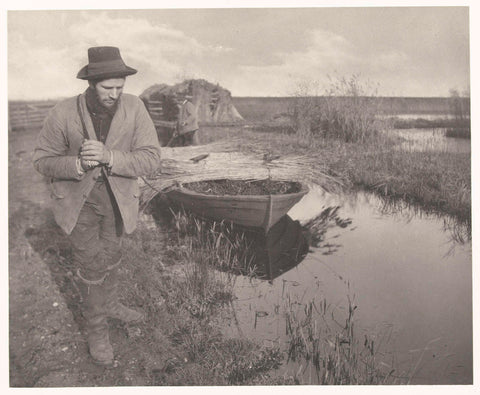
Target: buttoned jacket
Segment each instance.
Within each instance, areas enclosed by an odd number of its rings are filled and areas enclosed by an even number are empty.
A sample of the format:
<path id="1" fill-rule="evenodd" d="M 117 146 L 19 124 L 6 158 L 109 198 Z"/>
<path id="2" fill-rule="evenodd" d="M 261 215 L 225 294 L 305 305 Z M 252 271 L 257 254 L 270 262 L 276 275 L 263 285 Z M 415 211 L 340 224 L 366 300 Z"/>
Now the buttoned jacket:
<path id="1" fill-rule="evenodd" d="M 34 168 L 49 179 L 52 201 L 52 207 L 56 222 L 69 235 L 76 224 L 81 209 L 103 168 L 97 167 L 79 176 L 76 161 L 85 136 L 77 105 L 77 96 L 58 103 L 49 113 L 39 134 L 33 160 Z M 113 118 L 105 145 L 113 154 L 112 168 L 104 172 L 114 196 L 122 218 L 125 232 L 130 234 L 135 228 L 137 222 L 140 192 L 137 177 L 154 173 L 160 168 L 160 147 L 154 125 L 143 103 L 138 97 L 123 93 L 119 100 L 117 110 Z M 79 108 L 84 120 L 89 139 L 97 139 L 89 112 L 86 105 L 85 92 L 80 97 Z"/>

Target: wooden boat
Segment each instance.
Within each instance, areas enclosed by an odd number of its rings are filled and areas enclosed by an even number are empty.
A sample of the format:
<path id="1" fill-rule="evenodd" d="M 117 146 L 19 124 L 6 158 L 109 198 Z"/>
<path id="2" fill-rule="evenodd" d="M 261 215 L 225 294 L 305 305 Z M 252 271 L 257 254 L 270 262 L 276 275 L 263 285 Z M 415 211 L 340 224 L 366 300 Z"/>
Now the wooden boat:
<path id="1" fill-rule="evenodd" d="M 256 228 L 261 228 L 266 232 L 284 216 L 309 190 L 306 185 L 300 183 L 300 190 L 295 193 L 291 193 L 271 195 L 214 195 L 199 193 L 189 189 L 183 186 L 169 191 L 167 195 L 171 202 L 200 217 L 218 221 L 228 221 L 240 226 Z"/>

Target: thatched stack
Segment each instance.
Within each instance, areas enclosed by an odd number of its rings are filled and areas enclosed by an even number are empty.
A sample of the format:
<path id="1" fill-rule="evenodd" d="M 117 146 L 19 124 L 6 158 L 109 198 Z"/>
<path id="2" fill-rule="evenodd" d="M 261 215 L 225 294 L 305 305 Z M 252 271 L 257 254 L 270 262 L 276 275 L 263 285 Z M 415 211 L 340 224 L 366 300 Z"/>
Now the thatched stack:
<path id="1" fill-rule="evenodd" d="M 144 102 L 157 101 L 161 100 L 166 97 L 174 99 L 177 103 L 181 103 L 187 95 L 192 97 L 192 101 L 197 109 L 198 122 L 201 124 L 214 124 L 237 123 L 242 123 L 244 120 L 233 104 L 230 91 L 223 88 L 217 84 L 213 84 L 203 79 L 190 79 L 171 86 L 164 84 L 158 84 L 146 89 L 140 96 Z"/>

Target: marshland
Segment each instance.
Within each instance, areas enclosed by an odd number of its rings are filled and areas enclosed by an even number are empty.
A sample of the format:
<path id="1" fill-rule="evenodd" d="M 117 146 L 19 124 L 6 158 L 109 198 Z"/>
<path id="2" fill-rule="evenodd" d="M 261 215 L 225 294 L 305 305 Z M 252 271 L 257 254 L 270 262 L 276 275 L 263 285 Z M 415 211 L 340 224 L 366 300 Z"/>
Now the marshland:
<path id="1" fill-rule="evenodd" d="M 39 283 L 55 280 L 50 286 L 59 290 L 58 315 L 71 315 L 70 324 L 53 335 L 31 328 L 32 338 L 11 339 L 12 345 L 26 343 L 25 353 L 16 356 L 11 378 L 14 385 L 27 386 L 55 383 L 55 374 L 71 385 L 239 385 L 316 384 L 465 384 L 472 383 L 471 217 L 470 140 L 453 136 L 458 129 L 465 138 L 466 118 L 446 105 L 458 106 L 454 99 L 434 111 L 426 105 L 411 117 L 401 119 L 401 112 L 379 116 L 382 100 L 366 100 L 357 79 L 342 80 L 325 96 L 306 95 L 304 90 L 287 99 L 234 98 L 235 105 L 247 122 L 231 126 L 201 126 L 198 152 L 209 154 L 215 143 L 222 142 L 232 151 L 259 158 L 273 157 L 272 163 L 300 158 L 313 170 L 307 180 L 311 191 L 266 235 L 254 230 L 239 229 L 227 223 L 205 221 L 172 206 L 162 193 L 153 193 L 140 216 L 138 230 L 124 241 L 123 252 L 127 262 L 120 275 L 131 280 L 122 291 L 122 300 L 145 309 L 149 319 L 136 329 L 117 323 L 111 337 L 119 351 L 114 369 L 91 367 L 81 333 L 84 323 L 77 306 L 79 295 L 72 280 L 68 244 L 46 207 L 47 191 L 41 176 L 32 175 L 30 161 L 38 129 L 24 128 L 9 135 L 10 252 L 18 267 L 42 264 L 48 268 Z M 13 296 L 20 302 L 33 303 L 27 293 Z M 12 319 L 11 325 L 21 325 L 21 316 Z M 282 242 L 271 243 L 274 234 Z"/>

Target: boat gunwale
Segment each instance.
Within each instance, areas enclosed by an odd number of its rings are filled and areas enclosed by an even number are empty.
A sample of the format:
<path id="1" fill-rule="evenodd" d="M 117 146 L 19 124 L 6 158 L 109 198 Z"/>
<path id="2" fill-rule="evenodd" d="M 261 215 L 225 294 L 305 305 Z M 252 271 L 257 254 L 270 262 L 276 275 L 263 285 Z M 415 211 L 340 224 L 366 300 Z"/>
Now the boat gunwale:
<path id="1" fill-rule="evenodd" d="M 192 190 L 183 186 L 173 189 L 167 192 L 167 194 L 178 192 L 181 192 L 185 194 L 193 197 L 205 199 L 210 200 L 223 200 L 236 201 L 234 200 L 243 201 L 249 201 L 268 202 L 271 198 L 276 201 L 279 201 L 291 199 L 293 197 L 302 196 L 306 195 L 309 191 L 309 187 L 305 184 L 300 182 L 292 181 L 300 184 L 301 188 L 299 192 L 284 194 L 253 195 L 216 195 L 201 193 Z"/>

